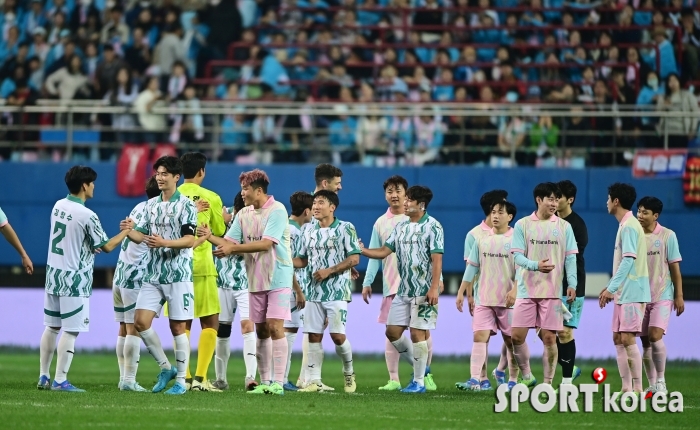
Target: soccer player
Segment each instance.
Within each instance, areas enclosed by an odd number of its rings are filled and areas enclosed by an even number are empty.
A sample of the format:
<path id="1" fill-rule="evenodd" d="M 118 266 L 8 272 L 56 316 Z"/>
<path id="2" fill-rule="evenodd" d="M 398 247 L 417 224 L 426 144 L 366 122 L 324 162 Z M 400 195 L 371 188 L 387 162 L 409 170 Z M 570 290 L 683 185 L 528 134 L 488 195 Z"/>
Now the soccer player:
<path id="1" fill-rule="evenodd" d="M 45 329 L 40 342 L 40 376 L 37 388 L 73 392 L 84 392 L 67 381 L 67 376 L 74 354 L 74 346 L 79 332 L 89 332 L 89 301 L 92 291 L 94 260 L 94 253 L 98 250 L 109 252 L 118 247 L 128 232 L 123 231 L 110 239 L 106 235 L 96 214 L 85 206 L 86 200 L 93 198 L 97 174 L 92 168 L 83 166 L 74 166 L 66 173 L 65 182 L 70 193 L 67 197 L 56 202 L 51 212 L 51 239 L 49 243 L 47 260 L 44 305 L 44 321 Z M 55 378 L 51 384 L 50 367 L 56 347 L 56 339 L 62 327 L 64 331 L 57 345 L 58 353 Z"/>
<path id="2" fill-rule="evenodd" d="M 33 263 L 24 249 L 16 233 L 8 221 L 7 217 L 0 207 L 0 231 L 10 245 L 13 246 L 20 256 L 22 261 L 22 266 L 27 274 L 33 274 Z"/>
<path id="3" fill-rule="evenodd" d="M 647 391 L 667 393 L 664 374 L 666 361 L 666 347 L 662 338 L 667 330 L 672 310 L 676 310 L 676 315 L 680 316 L 684 310 L 684 304 L 680 266 L 681 258 L 677 237 L 673 231 L 660 225 L 657 220 L 663 209 L 663 204 L 658 198 L 646 196 L 642 198 L 638 203 L 637 219 L 644 230 L 647 248 L 647 261 L 651 293 L 651 301 L 646 306 L 642 326 L 641 340 L 644 349 L 643 360 L 650 386 Z"/>
<path id="4" fill-rule="evenodd" d="M 197 366 L 193 380 L 190 374 L 189 359 L 186 376 L 186 385 L 194 391 L 222 392 L 210 384 L 207 378 L 207 372 L 211 361 L 216 349 L 220 307 L 217 283 L 217 270 L 214 263 L 212 253 L 212 246 L 205 240 L 200 240 L 193 253 L 194 305 L 194 317 L 199 319 L 202 330 L 199 340 Z M 209 209 L 197 213 L 198 225 L 206 225 L 214 237 L 222 237 L 226 231 L 222 212 L 223 204 L 219 195 L 201 186 L 206 174 L 205 170 L 207 159 L 205 155 L 197 152 L 191 152 L 182 155 L 181 160 L 183 169 L 184 183 L 177 188 L 179 192 L 194 202 L 205 201 L 209 204 Z M 186 333 L 189 340 L 192 322 L 188 320 Z"/>
<path id="5" fill-rule="evenodd" d="M 577 275 L 575 255 L 578 251 L 571 225 L 555 215 L 561 194 L 555 183 L 548 182 L 539 184 L 534 188 L 533 195 L 537 209 L 532 214 L 521 219 L 516 223 L 511 244 L 511 250 L 519 267 L 516 274 L 517 292 L 512 321 L 512 336 L 514 355 L 522 373 L 522 383 L 528 386 L 535 386 L 536 380 L 530 371 L 529 352 L 525 342 L 530 327 L 539 327 L 544 347 L 543 360 L 545 384 L 551 384 L 555 373 L 558 354 L 556 344 L 556 333 L 563 330 L 563 306 L 561 300 L 561 287 L 565 272 L 568 279 L 567 301 L 572 302 L 576 296 Z"/>
<path id="6" fill-rule="evenodd" d="M 426 212 L 433 195 L 429 188 L 422 186 L 412 186 L 406 191 L 405 210 L 408 219 L 399 223 L 383 246 L 378 249 L 363 249 L 362 254 L 369 258 L 383 259 L 393 252 L 396 253 L 399 275 L 401 279 L 398 291 L 392 302 L 387 322 L 386 335 L 404 360 L 412 365 L 414 370 L 414 380 L 401 391 L 408 393 L 426 393 L 424 380 L 428 357 L 427 332 L 436 328 L 437 310 L 444 246 L 444 235 L 442 225 Z M 412 344 L 402 334 L 410 326 Z"/>
<path id="7" fill-rule="evenodd" d="M 581 373 L 581 369 L 575 366 L 576 348 L 573 330 L 578 328 L 585 298 L 585 269 L 584 252 L 588 242 L 588 234 L 585 222 L 572 208 L 576 198 L 577 190 L 575 184 L 568 180 L 564 180 L 557 183 L 561 196 L 558 203 L 557 213 L 560 218 L 566 221 L 571 225 L 578 251 L 576 255 L 576 266 L 577 276 L 576 297 L 572 303 L 562 299 L 571 315 L 569 320 L 564 321 L 564 329 L 557 333 L 558 362 L 562 367 L 562 384 L 571 384 Z M 562 294 L 565 298 L 568 285 L 566 275 L 563 279 L 563 290 Z"/>
<path id="8" fill-rule="evenodd" d="M 126 238 L 122 242 L 120 252 L 113 280 L 113 295 L 115 319 L 119 324 L 119 334 L 116 349 L 120 371 L 120 378 L 119 387 L 121 391 L 132 391 L 143 392 L 147 391 L 136 382 L 135 378 L 140 357 L 140 350 L 141 340 L 134 326 L 135 307 L 138 295 L 142 285 L 148 251 L 148 247 L 145 243 L 137 244 Z M 138 224 L 145 215 L 144 213 L 148 200 L 135 205 L 128 217 Z M 155 176 L 147 180 L 145 187 L 146 193 L 149 200 L 158 196 L 160 192 Z"/>
<path id="9" fill-rule="evenodd" d="M 474 334 L 474 342 L 470 359 L 471 379 L 465 383 L 456 383 L 457 388 L 462 390 L 481 391 L 482 386 L 481 375 L 487 351 L 487 340 L 500 329 L 505 345 L 511 346 L 508 350 L 509 378 L 508 387 L 510 391 L 517 383 L 518 367 L 513 358 L 511 335 L 512 306 L 515 301 L 515 264 L 510 250 L 513 231 L 509 224 L 517 213 L 516 206 L 509 202 L 493 201 L 490 219 L 493 226 L 490 232 L 474 242 L 467 261 L 469 265 L 463 280 L 466 282 L 469 311 L 472 316 L 472 327 Z M 457 309 L 463 311 L 464 295 L 460 292 L 457 299 Z M 478 271 L 480 280 L 476 291 L 471 287 Z"/>
<path id="10" fill-rule="evenodd" d="M 218 275 L 217 279 L 219 298 L 221 308 L 217 338 L 215 361 L 216 379 L 212 384 L 216 389 L 225 390 L 229 388 L 227 380 L 227 369 L 230 356 L 230 339 L 233 321 L 236 311 L 240 309 L 239 316 L 241 331 L 243 338 L 243 356 L 246 369 L 245 386 L 248 391 L 252 390 L 258 385 L 255 379 L 257 371 L 256 342 L 253 323 L 250 319 L 249 305 L 248 282 L 243 255 L 234 254 L 221 258 L 214 258 Z M 203 225 L 198 228 L 198 235 L 209 240 L 214 246 L 219 246 L 225 243 L 223 238 L 212 235 L 208 226 Z M 233 217 L 245 207 L 241 193 L 237 193 L 235 197 L 232 212 Z"/>
<path id="11" fill-rule="evenodd" d="M 155 393 L 163 391 L 170 380 L 175 379 L 175 383 L 165 394 L 180 395 L 187 393 L 185 380 L 190 348 L 186 333 L 186 322 L 194 316 L 194 294 L 192 269 L 193 249 L 196 240 L 197 210 L 195 204 L 177 190 L 177 184 L 182 174 L 182 163 L 177 157 L 165 156 L 158 159 L 154 165 L 155 175 L 161 194 L 147 202 L 143 218 L 136 224 L 129 217 L 121 223 L 122 229 L 129 230 L 129 239 L 138 244 L 145 242 L 149 248 L 147 263 L 141 290 L 137 298 L 134 325 L 147 348 L 161 369 L 157 382 L 151 391 Z M 153 320 L 160 312 L 165 302 L 168 306 L 170 329 L 174 339 L 176 366 L 172 366 L 163 349 L 158 335 L 152 327 Z"/>
<path id="12" fill-rule="evenodd" d="M 484 214 L 484 219 L 481 223 L 470 230 L 465 237 L 464 254 L 464 258 L 466 265 L 465 270 L 465 274 L 470 265 L 466 262 L 471 252 L 471 248 L 477 240 L 489 234 L 492 228 L 491 219 L 491 208 L 493 203 L 497 201 L 505 201 L 508 195 L 508 191 L 498 189 L 485 192 L 480 199 L 480 205 Z M 492 374 L 498 385 L 505 383 L 505 371 L 508 364 L 508 355 L 506 345 L 503 344 L 501 350 L 499 363 L 492 373 Z M 480 377 L 482 391 L 493 389 L 487 376 L 488 348 L 488 341 L 487 339 L 486 352 L 486 357 Z M 458 300 L 463 300 L 463 295 L 467 288 L 466 282 L 462 281 L 458 295 Z M 478 277 L 475 278 L 473 289 L 478 289 Z M 463 386 L 467 383 L 456 383 Z"/>
<path id="13" fill-rule="evenodd" d="M 647 262 L 647 246 L 643 229 L 638 220 L 632 214 L 631 210 L 636 198 L 636 190 L 629 184 L 615 183 L 608 187 L 607 210 L 620 222 L 615 242 L 613 266 L 613 277 L 606 288 L 602 290 L 599 296 L 599 304 L 601 309 L 614 299 L 614 308 L 612 324 L 613 338 L 617 354 L 618 369 L 622 380 L 622 392 L 633 391 L 641 395 L 642 389 L 642 360 L 635 338 L 641 334 L 646 303 L 651 301 L 649 274 Z"/>
<path id="14" fill-rule="evenodd" d="M 352 355 L 351 345 L 345 334 L 347 319 L 347 305 L 351 298 L 351 284 L 350 269 L 358 264 L 361 251 L 355 228 L 352 224 L 335 218 L 335 212 L 339 205 L 338 195 L 331 191 L 321 190 L 314 194 L 313 215 L 318 222 L 308 228 L 304 229 L 299 256 L 293 260 L 296 268 L 309 267 L 312 275 L 308 308 L 305 312 L 304 332 L 309 333 L 308 366 L 307 372 L 308 376 L 307 386 L 299 391 L 304 392 L 318 392 L 323 390 L 321 379 L 323 356 L 322 339 L 327 320 L 330 336 L 336 346 L 336 352 L 343 362 L 344 390 L 347 394 L 355 392 L 356 386 Z"/>
<path id="15" fill-rule="evenodd" d="M 293 258 L 298 258 L 302 246 L 302 240 L 301 231 L 302 227 L 311 221 L 312 217 L 313 195 L 300 191 L 291 195 L 290 202 L 292 213 L 289 218 L 291 246 Z M 293 347 L 299 328 L 304 326 L 304 309 L 300 309 L 296 307 L 296 294 L 293 293 L 290 303 L 291 311 L 291 320 L 285 321 L 284 325 L 285 335 L 288 345 L 288 350 L 287 363 L 285 373 L 285 383 L 283 388 L 288 391 L 296 391 L 300 388 L 293 384 L 288 378 L 291 365 L 291 359 Z M 311 294 L 310 290 L 311 278 L 308 267 L 295 269 L 295 276 L 305 297 L 307 297 Z M 306 382 L 306 363 L 302 359 L 303 365 L 300 374 L 299 379 Z"/>
<path id="16" fill-rule="evenodd" d="M 287 212 L 283 205 L 267 194 L 270 181 L 266 173 L 258 169 L 241 173 L 239 178 L 243 200 L 246 207 L 238 213 L 225 237 L 227 242 L 217 247 L 214 255 L 220 258 L 233 254 L 243 254 L 247 273 L 250 305 L 250 318 L 255 324 L 258 338 L 256 348 L 261 384 L 247 393 L 284 395 L 284 374 L 287 355 L 287 343 L 284 333 L 284 321 L 291 318 L 289 305 L 292 288 L 297 292 L 297 297 L 300 301 L 303 297 L 293 273 Z M 304 302 L 298 302 L 297 306 L 304 307 Z M 274 360 L 272 370 L 270 361 Z"/>

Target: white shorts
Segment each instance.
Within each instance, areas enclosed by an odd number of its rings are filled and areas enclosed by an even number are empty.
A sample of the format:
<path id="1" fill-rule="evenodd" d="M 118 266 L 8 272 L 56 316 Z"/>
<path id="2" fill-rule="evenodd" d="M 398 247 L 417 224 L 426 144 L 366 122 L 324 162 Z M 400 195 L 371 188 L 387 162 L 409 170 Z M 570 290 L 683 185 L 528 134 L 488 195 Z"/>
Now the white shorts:
<path id="1" fill-rule="evenodd" d="M 48 327 L 58 327 L 68 332 L 89 332 L 89 298 L 85 297 L 61 297 L 45 293 L 44 304 L 44 325 Z"/>
<path id="2" fill-rule="evenodd" d="M 284 328 L 300 328 L 304 327 L 304 309 L 298 309 L 296 306 L 296 295 L 293 291 L 292 293 L 290 301 L 291 319 L 284 322 Z"/>
<path id="3" fill-rule="evenodd" d="M 239 321 L 249 320 L 249 293 L 247 289 L 241 290 L 223 289 L 218 287 L 218 293 L 221 309 L 219 316 L 219 321 L 223 323 L 232 324 L 236 311 L 239 310 Z"/>
<path id="4" fill-rule="evenodd" d="M 345 334 L 347 317 L 347 307 L 348 303 L 345 301 L 331 301 L 329 302 L 307 302 L 304 311 L 304 333 L 310 333 L 319 334 L 323 333 L 327 318 L 328 320 L 329 333 Z"/>
<path id="5" fill-rule="evenodd" d="M 181 321 L 192 320 L 194 316 L 194 291 L 193 282 L 179 282 L 168 284 L 159 284 L 143 283 L 136 302 L 136 310 L 142 309 L 153 311 L 158 315 L 167 301 L 168 304 L 168 316 L 170 320 Z"/>
<path id="6" fill-rule="evenodd" d="M 438 311 L 438 305 L 432 306 L 426 303 L 428 297 L 409 297 L 396 295 L 392 302 L 388 318 L 387 325 L 409 327 L 422 330 L 434 330 L 436 326 Z"/>
<path id="7" fill-rule="evenodd" d="M 121 288 L 114 286 L 113 289 L 113 304 L 115 317 L 115 321 L 122 323 L 134 324 L 134 320 L 136 303 L 140 290 Z"/>

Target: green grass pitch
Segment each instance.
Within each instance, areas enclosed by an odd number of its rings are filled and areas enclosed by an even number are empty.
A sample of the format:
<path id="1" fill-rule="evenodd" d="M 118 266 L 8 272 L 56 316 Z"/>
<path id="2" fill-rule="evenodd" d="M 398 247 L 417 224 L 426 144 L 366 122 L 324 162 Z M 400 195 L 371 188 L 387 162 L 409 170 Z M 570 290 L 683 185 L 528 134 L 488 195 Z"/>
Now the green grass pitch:
<path id="1" fill-rule="evenodd" d="M 696 363 L 669 363 L 666 374 L 669 390 L 684 393 L 684 413 L 635 413 L 603 414 L 601 404 L 597 401 L 594 413 L 561 414 L 556 412 L 541 414 L 522 404 L 520 413 L 494 413 L 495 393 L 464 393 L 454 389 L 454 383 L 465 379 L 469 369 L 468 359 L 435 359 L 431 368 L 439 391 L 423 395 L 378 392 L 377 387 L 384 384 L 388 378 L 383 357 L 356 357 L 357 394 L 343 394 L 341 364 L 332 354 L 327 354 L 323 370 L 325 383 L 336 388 L 336 393 L 286 393 L 284 397 L 247 395 L 243 389 L 243 363 L 239 353 L 232 354 L 228 379 L 233 389 L 224 393 L 188 393 L 180 398 L 148 393 L 122 393 L 117 390 L 118 370 L 115 354 L 101 353 L 76 353 L 69 376 L 74 384 L 89 391 L 85 394 L 37 391 L 39 352 L 2 351 L 0 355 L 0 374 L 4 375 L 0 388 L 0 429 L 53 428 L 214 429 L 218 428 L 235 429 L 418 429 L 546 429 L 574 428 L 635 429 L 697 429 L 700 416 L 700 366 Z M 137 380 L 145 387 L 152 388 L 158 369 L 150 355 L 143 351 Z M 602 365 L 608 369 L 608 381 L 619 390 L 619 378 L 614 362 L 596 363 L 581 363 L 583 374 L 578 382 L 589 382 L 592 368 Z M 409 381 L 411 369 L 401 363 L 401 376 L 404 386 Z M 533 371 L 538 380 L 542 374 L 539 359 L 533 358 Z M 296 380 L 301 357 L 293 358 L 292 379 Z M 490 368 L 497 363 L 492 356 Z"/>

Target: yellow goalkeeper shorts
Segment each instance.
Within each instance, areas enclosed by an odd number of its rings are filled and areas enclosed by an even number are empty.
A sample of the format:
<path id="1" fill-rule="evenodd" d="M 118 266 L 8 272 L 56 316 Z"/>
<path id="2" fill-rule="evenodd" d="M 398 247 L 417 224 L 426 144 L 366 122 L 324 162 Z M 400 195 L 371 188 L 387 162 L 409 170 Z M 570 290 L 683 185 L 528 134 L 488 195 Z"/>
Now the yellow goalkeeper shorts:
<path id="1" fill-rule="evenodd" d="M 194 294 L 194 318 L 200 318 L 221 313 L 220 312 L 220 305 L 217 286 L 217 276 L 193 276 Z M 168 314 L 167 304 L 164 305 L 164 314 L 167 318 Z"/>

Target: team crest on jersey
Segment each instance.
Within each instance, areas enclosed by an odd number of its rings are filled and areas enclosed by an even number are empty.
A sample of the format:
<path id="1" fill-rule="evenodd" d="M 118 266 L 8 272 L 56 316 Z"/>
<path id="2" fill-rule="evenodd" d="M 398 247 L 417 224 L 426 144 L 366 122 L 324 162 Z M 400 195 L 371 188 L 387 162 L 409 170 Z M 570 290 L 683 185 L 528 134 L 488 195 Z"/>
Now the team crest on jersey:
<path id="1" fill-rule="evenodd" d="M 559 233 L 558 229 L 554 229 L 552 232 L 552 233 L 554 237 L 558 237 Z"/>
<path id="2" fill-rule="evenodd" d="M 506 243 L 505 245 L 504 243 L 504 249 L 507 251 L 509 251 L 511 247 L 510 243 Z"/>
<path id="3" fill-rule="evenodd" d="M 87 325 L 89 325 L 89 318 L 85 318 L 84 320 L 84 324 Z"/>
<path id="4" fill-rule="evenodd" d="M 660 248 L 661 242 L 661 241 L 657 239 L 654 243 L 654 246 L 658 248 L 659 246 Z"/>

